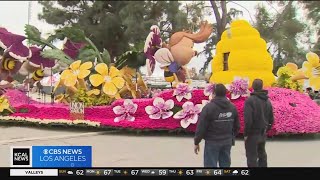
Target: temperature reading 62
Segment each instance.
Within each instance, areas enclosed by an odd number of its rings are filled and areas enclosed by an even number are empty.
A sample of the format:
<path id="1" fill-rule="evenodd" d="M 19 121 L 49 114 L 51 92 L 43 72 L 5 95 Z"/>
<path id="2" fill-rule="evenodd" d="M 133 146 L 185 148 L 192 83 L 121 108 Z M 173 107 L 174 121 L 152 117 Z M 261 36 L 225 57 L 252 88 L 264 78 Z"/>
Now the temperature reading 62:
<path id="1" fill-rule="evenodd" d="M 241 170 L 241 175 L 248 176 L 249 176 L 249 170 Z"/>

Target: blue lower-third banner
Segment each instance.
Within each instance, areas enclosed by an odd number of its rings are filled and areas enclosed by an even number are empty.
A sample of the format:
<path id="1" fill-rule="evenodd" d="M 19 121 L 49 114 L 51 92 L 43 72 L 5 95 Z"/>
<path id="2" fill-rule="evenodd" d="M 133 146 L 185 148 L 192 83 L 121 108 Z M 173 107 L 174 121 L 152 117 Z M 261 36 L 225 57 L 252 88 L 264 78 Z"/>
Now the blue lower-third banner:
<path id="1" fill-rule="evenodd" d="M 92 147 L 90 146 L 32 146 L 32 167 L 92 167 Z"/>

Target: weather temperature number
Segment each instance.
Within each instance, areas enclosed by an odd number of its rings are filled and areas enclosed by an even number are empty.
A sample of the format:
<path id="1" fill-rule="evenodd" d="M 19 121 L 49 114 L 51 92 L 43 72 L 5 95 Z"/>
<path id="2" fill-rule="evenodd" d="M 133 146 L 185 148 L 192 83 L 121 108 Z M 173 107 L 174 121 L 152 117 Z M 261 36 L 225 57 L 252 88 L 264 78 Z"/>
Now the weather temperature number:
<path id="1" fill-rule="evenodd" d="M 213 170 L 213 175 L 223 175 L 222 170 L 223 169 L 217 169 Z"/>
<path id="2" fill-rule="evenodd" d="M 190 176 L 194 175 L 194 170 L 187 170 L 186 173 L 186 175 Z"/>
<path id="3" fill-rule="evenodd" d="M 241 175 L 248 176 L 249 176 L 249 170 L 241 170 Z"/>
<path id="4" fill-rule="evenodd" d="M 111 175 L 112 170 L 104 170 L 104 175 L 108 176 Z"/>
<path id="5" fill-rule="evenodd" d="M 137 176 L 139 172 L 139 170 L 131 170 L 131 175 L 133 176 Z"/>

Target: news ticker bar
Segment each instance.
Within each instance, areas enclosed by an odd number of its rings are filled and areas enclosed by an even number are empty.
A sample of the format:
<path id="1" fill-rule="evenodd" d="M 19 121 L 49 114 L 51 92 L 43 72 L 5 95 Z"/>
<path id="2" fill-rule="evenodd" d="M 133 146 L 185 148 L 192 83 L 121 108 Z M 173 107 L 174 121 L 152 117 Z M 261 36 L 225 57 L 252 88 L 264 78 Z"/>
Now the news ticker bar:
<path id="1" fill-rule="evenodd" d="M 174 169 L 135 169 L 120 168 L 116 169 L 10 169 L 10 176 L 249 176 L 251 172 L 247 169 L 178 169 L 180 168 Z"/>
<path id="2" fill-rule="evenodd" d="M 320 168 L 251 168 L 247 169 L 243 168 L 223 168 L 225 169 L 217 168 L 94 168 L 88 169 L 82 168 L 74 169 L 45 169 L 41 168 L 37 169 L 33 168 L 27 169 L 17 168 L 13 169 L 5 168 L 0 168 L 0 178 L 2 175 L 7 176 L 79 176 L 121 176 L 261 176 L 287 176 L 314 175 L 319 176 Z"/>

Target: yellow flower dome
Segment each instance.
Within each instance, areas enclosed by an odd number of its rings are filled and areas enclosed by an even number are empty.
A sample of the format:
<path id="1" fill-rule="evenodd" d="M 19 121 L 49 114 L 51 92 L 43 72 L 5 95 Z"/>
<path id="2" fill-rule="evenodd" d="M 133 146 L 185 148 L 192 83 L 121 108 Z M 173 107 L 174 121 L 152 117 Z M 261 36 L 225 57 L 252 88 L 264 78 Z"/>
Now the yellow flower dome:
<path id="1" fill-rule="evenodd" d="M 125 82 L 125 80 L 121 77 L 121 73 L 116 67 L 112 66 L 111 65 L 110 70 L 107 65 L 103 63 L 100 63 L 96 65 L 95 70 L 100 74 L 94 74 L 89 77 L 89 79 L 92 85 L 96 87 L 102 84 L 103 84 L 102 89 L 102 91 L 106 94 L 110 96 L 114 96 L 118 93 L 118 89 L 120 89 L 124 86 Z"/>
<path id="2" fill-rule="evenodd" d="M 93 66 L 92 62 L 86 62 L 82 64 L 81 65 L 81 60 L 77 60 L 70 65 L 69 69 L 63 71 L 61 75 L 61 79 L 64 80 L 64 85 L 67 86 L 75 86 L 77 82 L 78 79 L 83 79 L 89 75 L 91 71 L 89 69 Z"/>
<path id="3" fill-rule="evenodd" d="M 210 83 L 217 83 L 230 84 L 234 79 L 236 77 L 248 78 L 251 86 L 253 80 L 257 78 L 264 80 L 264 86 L 271 86 L 275 82 L 275 78 L 272 72 L 273 66 L 273 62 L 271 56 L 268 52 L 266 42 L 260 37 L 260 33 L 254 28 L 245 20 L 237 20 L 232 22 L 230 28 L 223 32 L 221 39 L 217 44 L 216 50 L 216 54 L 211 64 L 212 68 L 212 75 L 210 79 Z"/>
<path id="4" fill-rule="evenodd" d="M 303 63 L 302 68 L 304 72 L 306 77 L 309 78 L 309 82 L 310 86 L 317 90 L 320 89 L 320 63 L 318 55 L 312 52 L 308 52 L 306 56 L 307 59 L 308 60 Z"/>

